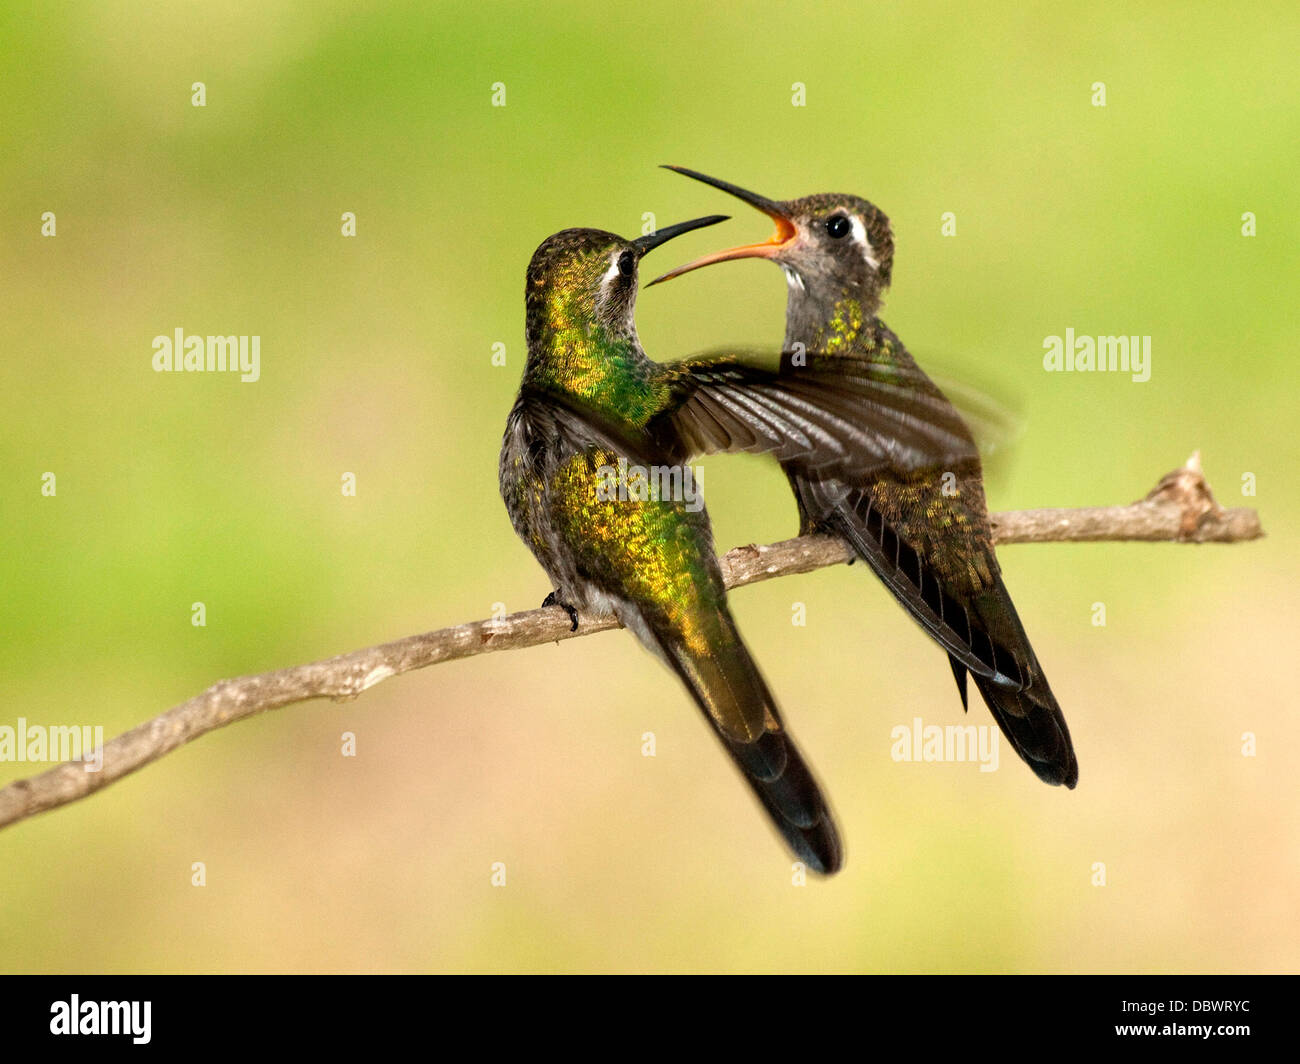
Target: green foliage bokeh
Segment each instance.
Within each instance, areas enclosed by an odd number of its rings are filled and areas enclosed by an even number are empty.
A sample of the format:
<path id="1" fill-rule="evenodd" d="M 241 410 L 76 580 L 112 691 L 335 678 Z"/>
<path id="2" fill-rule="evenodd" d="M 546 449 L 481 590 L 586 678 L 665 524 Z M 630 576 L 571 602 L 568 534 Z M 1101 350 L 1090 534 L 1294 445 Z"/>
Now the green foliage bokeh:
<path id="1" fill-rule="evenodd" d="M 839 813 L 850 865 L 835 881 L 791 887 L 787 858 L 672 677 L 622 633 L 453 664 L 384 684 L 351 705 L 305 704 L 213 734 L 95 797 L 0 832 L 0 969 L 7 971 L 843 970 L 1146 971 L 1296 969 L 1297 700 L 1287 679 L 1296 639 L 1295 357 L 1300 18 L 1294 4 L 890 4 L 104 3 L 52 6 L 10 2 L 0 12 L 0 484 L 1 722 L 91 723 L 115 735 L 223 677 L 262 671 L 542 601 L 546 579 L 511 530 L 496 490 L 496 449 L 522 364 L 522 271 L 541 238 L 572 225 L 639 233 L 648 211 L 662 224 L 721 210 L 735 219 L 656 251 L 655 266 L 767 235 L 768 222 L 718 193 L 655 167 L 680 162 L 780 198 L 839 189 L 868 197 L 892 217 L 899 251 L 884 317 L 916 353 L 1014 398 L 1026 429 L 988 487 L 994 509 L 1130 502 L 1198 447 L 1223 504 L 1258 506 L 1271 536 L 1258 544 L 1026 546 L 1001 551 L 1008 582 L 1075 734 L 1082 772 L 1074 794 L 1043 788 L 1005 747 L 998 772 L 890 760 L 891 727 L 962 720 L 946 662 L 865 573 L 842 569 L 750 588 L 732 597 L 738 618 Z M 749 261 L 705 271 L 640 295 L 641 336 L 654 358 L 780 338 L 785 284 L 770 264 Z M 710 461 L 706 488 L 720 548 L 793 534 L 793 510 L 779 473 L 751 460 Z M 1044 373 L 1042 338 L 1065 331 L 1151 335 L 1152 379 Z M 261 380 L 151 371 L 152 338 L 176 330 L 261 336 Z M 44 767 L 1 763 L 0 784 Z M 358 758 L 339 757 L 342 732 L 357 733 Z M 508 885 L 490 886 L 492 862 L 506 862 Z M 790 624 L 792 601 L 806 603 L 808 626 Z"/>

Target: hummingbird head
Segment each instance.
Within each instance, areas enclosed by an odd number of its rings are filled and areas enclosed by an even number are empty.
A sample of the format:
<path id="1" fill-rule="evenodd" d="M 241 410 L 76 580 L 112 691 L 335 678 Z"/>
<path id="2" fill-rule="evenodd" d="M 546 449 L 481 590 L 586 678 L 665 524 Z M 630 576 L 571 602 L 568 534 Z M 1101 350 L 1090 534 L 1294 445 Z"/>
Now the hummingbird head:
<path id="1" fill-rule="evenodd" d="M 654 248 L 678 235 L 726 220 L 727 216 L 715 215 L 682 222 L 631 241 L 598 229 L 567 229 L 547 238 L 534 252 L 526 274 L 527 337 L 530 348 L 551 330 L 598 326 L 613 338 L 635 336 L 634 311 L 640 259 Z"/>
<path id="2" fill-rule="evenodd" d="M 894 245 L 889 220 L 878 208 L 862 198 L 845 194 L 817 194 L 799 199 L 775 201 L 715 178 L 681 167 L 665 167 L 725 191 L 768 215 L 775 224 L 775 232 L 766 242 L 741 246 L 706 255 L 654 279 L 652 285 L 717 262 L 750 257 L 771 259 L 783 268 L 794 298 L 804 292 L 814 298 L 847 292 L 857 296 L 871 313 L 875 311 L 891 278 Z"/>

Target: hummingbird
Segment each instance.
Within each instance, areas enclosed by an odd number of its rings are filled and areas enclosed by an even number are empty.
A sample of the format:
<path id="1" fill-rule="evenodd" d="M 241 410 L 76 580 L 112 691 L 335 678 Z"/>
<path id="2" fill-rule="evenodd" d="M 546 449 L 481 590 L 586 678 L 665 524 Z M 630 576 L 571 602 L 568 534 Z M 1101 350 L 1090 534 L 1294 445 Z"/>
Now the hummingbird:
<path id="1" fill-rule="evenodd" d="M 547 238 L 533 255 L 526 273 L 526 362 L 518 395 L 508 417 L 499 462 L 500 491 L 515 530 L 547 573 L 554 589 L 542 604 L 564 608 L 575 631 L 580 612 L 613 617 L 677 674 L 793 852 L 807 867 L 828 875 L 841 867 L 843 851 L 835 822 L 814 776 L 786 729 L 776 702 L 731 615 L 704 502 L 671 487 L 686 484 L 690 457 L 723 450 L 765 454 L 810 477 L 856 477 L 894 465 L 919 468 L 965 450 L 967 443 L 952 418 L 920 426 L 900 443 L 889 417 L 897 403 L 892 384 L 873 365 L 837 364 L 831 373 L 816 365 L 797 377 L 734 357 L 697 357 L 660 365 L 648 358 L 637 336 L 634 315 L 640 258 L 680 234 L 726 219 L 709 215 L 630 240 L 596 229 L 568 229 Z M 644 478 L 639 492 L 615 492 L 611 480 L 635 466 Z M 655 479 L 665 469 L 681 476 L 674 482 Z"/>
<path id="2" fill-rule="evenodd" d="M 947 653 L 964 709 L 968 707 L 966 675 L 972 676 L 994 718 L 1017 753 L 1045 783 L 1075 788 L 1079 772 L 1067 724 L 1029 641 L 1002 578 L 994 550 L 978 451 L 973 445 L 947 468 L 881 469 L 864 478 L 815 477 L 792 465 L 784 466 L 799 508 L 801 534 L 821 532 L 839 536 L 867 563 L 903 607 Z M 901 387 L 912 392 L 919 406 L 932 406 L 931 417 L 961 418 L 878 314 L 891 279 L 895 248 L 889 218 L 873 204 L 854 195 L 822 194 L 778 202 L 690 169 L 670 165 L 670 169 L 720 189 L 766 214 L 776 225 L 770 240 L 708 254 L 656 278 L 651 285 L 713 263 L 752 257 L 770 259 L 784 270 L 788 291 L 784 348 L 800 345 L 829 359 L 864 361 L 898 369 Z"/>

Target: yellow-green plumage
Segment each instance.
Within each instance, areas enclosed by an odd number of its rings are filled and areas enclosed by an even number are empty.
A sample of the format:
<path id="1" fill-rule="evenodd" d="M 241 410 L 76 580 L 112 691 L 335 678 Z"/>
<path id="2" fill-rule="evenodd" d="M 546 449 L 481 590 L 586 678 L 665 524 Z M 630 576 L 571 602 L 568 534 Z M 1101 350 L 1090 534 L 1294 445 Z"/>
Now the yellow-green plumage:
<path id="1" fill-rule="evenodd" d="M 647 426 L 674 400 L 683 368 L 656 365 L 641 351 L 631 316 L 636 290 L 635 260 L 646 246 L 593 230 L 570 230 L 544 241 L 531 262 L 526 283 L 528 360 L 519 396 L 508 420 L 500 461 L 500 489 L 515 528 L 550 576 L 560 606 L 614 616 L 678 674 L 795 853 L 815 871 L 834 872 L 842 860 L 837 833 L 818 787 L 783 728 L 771 696 L 731 618 L 706 511 L 695 499 L 662 497 L 662 493 L 611 492 L 611 471 L 638 464 L 641 449 L 657 454 Z"/>
<path id="2" fill-rule="evenodd" d="M 550 494 L 555 533 L 568 545 L 582 571 L 599 576 L 606 589 L 634 601 L 653 614 L 655 623 L 674 633 L 695 653 L 706 654 L 719 631 L 709 623 L 723 604 L 715 566 L 709 523 L 703 509 L 693 515 L 682 502 L 651 499 L 639 502 L 599 498 L 606 479 L 598 471 L 615 467 L 619 457 L 611 451 L 592 449 L 563 463 L 551 481 Z"/>

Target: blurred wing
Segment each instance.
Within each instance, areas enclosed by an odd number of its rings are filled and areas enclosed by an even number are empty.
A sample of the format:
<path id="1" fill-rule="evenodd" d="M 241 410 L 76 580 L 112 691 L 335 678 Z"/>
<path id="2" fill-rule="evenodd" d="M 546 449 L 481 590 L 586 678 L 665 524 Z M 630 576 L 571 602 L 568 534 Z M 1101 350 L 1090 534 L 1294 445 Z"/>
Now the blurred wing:
<path id="1" fill-rule="evenodd" d="M 811 476 L 861 479 L 883 469 L 907 473 L 951 465 L 979 457 L 973 438 L 958 412 L 919 370 L 880 361 L 808 354 L 801 365 L 787 352 L 778 369 L 735 357 L 690 359 L 670 366 L 672 399 L 664 412 L 652 419 L 648 428 L 656 449 L 682 462 L 697 454 L 729 452 L 764 454 Z"/>
<path id="2" fill-rule="evenodd" d="M 971 430 L 981 455 L 985 458 L 1008 451 L 1023 433 L 1025 421 L 1020 402 L 989 382 L 977 382 L 967 369 L 950 368 L 950 363 L 927 356 L 928 375 L 958 411 Z M 940 368 L 935 370 L 936 360 Z"/>

